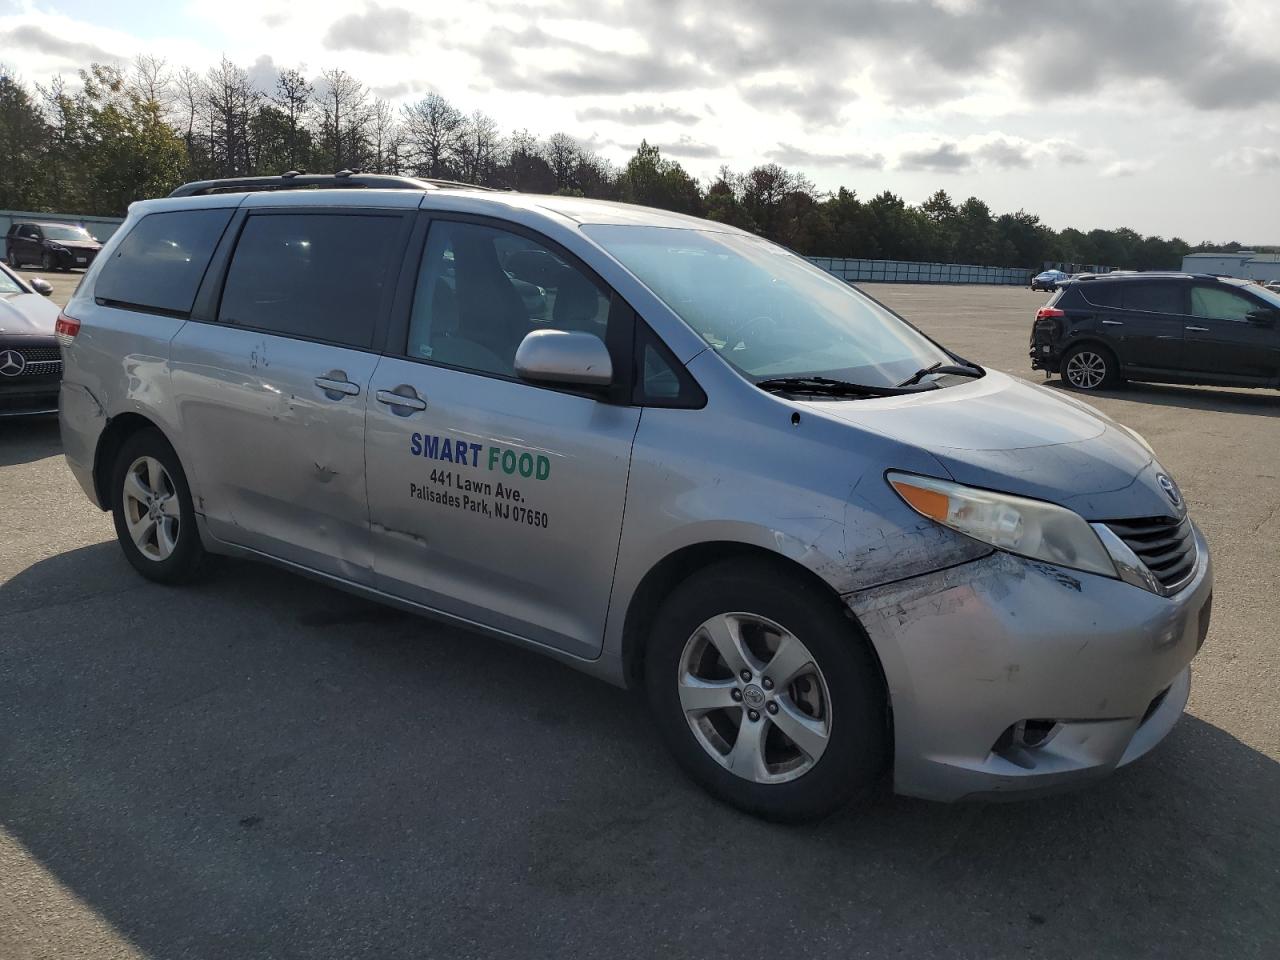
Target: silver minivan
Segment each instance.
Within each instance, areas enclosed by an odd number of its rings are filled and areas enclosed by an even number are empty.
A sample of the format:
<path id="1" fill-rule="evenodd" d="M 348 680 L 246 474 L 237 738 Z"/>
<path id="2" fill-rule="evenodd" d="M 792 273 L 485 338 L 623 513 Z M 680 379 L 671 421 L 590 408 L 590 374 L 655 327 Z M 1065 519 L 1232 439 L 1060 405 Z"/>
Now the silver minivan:
<path id="1" fill-rule="evenodd" d="M 1098 777 L 1145 754 L 1171 730 L 1189 697 L 1190 665 L 1209 628 L 1212 582 L 1209 552 L 1175 485 L 1141 437 L 1082 403 L 980 366 L 949 351 L 870 298 L 777 245 L 725 225 L 623 204 L 479 190 L 445 182 L 344 174 L 191 183 L 169 198 L 135 203 L 57 321 L 65 367 L 59 407 L 66 460 L 90 499 L 113 515 L 123 553 L 142 575 L 167 584 L 191 579 L 206 552 L 265 560 L 352 591 L 538 649 L 616 684 L 644 689 L 661 735 L 687 773 L 719 798 L 770 819 L 812 819 L 840 807 L 890 772 L 898 793 L 941 800 L 1058 789 Z"/>

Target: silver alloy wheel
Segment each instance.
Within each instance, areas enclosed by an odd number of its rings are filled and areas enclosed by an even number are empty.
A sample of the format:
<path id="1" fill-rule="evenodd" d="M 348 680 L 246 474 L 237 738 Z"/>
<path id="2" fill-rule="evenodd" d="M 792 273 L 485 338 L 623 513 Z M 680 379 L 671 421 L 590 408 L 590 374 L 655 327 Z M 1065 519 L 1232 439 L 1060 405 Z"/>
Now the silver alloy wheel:
<path id="1" fill-rule="evenodd" d="M 1092 351 L 1080 351 L 1072 356 L 1067 364 L 1066 375 L 1068 380 L 1072 385 L 1082 389 L 1096 389 L 1105 379 L 1107 372 L 1106 362 L 1102 356 Z"/>
<path id="2" fill-rule="evenodd" d="M 176 548 L 180 532 L 181 514 L 176 488 L 169 474 L 159 461 L 149 456 L 142 456 L 135 460 L 125 473 L 123 485 L 123 504 L 126 526 L 133 541 L 141 554 L 151 560 L 158 562 L 168 559 Z"/>
<path id="3" fill-rule="evenodd" d="M 725 613 L 707 620 L 690 636 L 681 655 L 678 679 L 680 702 L 695 739 L 711 757 L 734 774 L 756 783 L 780 783 L 793 780 L 807 773 L 819 761 L 830 739 L 832 718 L 830 695 L 820 668 L 804 644 L 787 629 L 766 618 L 750 613 Z"/>

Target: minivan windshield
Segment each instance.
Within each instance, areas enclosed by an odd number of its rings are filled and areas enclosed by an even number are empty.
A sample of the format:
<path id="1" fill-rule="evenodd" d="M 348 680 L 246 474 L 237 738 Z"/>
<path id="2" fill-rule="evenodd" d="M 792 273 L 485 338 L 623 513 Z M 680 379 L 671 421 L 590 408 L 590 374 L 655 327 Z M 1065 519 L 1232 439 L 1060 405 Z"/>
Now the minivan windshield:
<path id="1" fill-rule="evenodd" d="M 595 224 L 582 229 L 642 282 L 740 372 L 756 381 L 780 378 L 825 377 L 875 387 L 894 387 L 928 366 L 953 362 L 940 348 L 885 309 L 836 278 L 776 244 L 740 234 L 667 227 Z"/>

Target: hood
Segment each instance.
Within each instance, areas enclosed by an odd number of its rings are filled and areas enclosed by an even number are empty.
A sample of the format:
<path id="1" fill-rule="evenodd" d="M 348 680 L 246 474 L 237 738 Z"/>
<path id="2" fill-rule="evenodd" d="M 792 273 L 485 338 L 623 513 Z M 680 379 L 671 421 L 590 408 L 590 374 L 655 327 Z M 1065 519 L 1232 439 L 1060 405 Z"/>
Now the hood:
<path id="1" fill-rule="evenodd" d="M 1161 471 L 1146 448 L 1106 415 L 1072 397 L 989 370 L 986 377 L 933 392 L 889 398 L 853 401 L 829 401 L 818 404 L 825 413 L 931 453 L 957 482 L 1049 501 L 1069 507 L 1091 520 L 1174 515 L 1179 511 L 1156 480 Z"/>
<path id="2" fill-rule="evenodd" d="M 59 313 L 58 307 L 45 297 L 34 293 L 0 297 L 0 337 L 13 335 L 24 336 L 54 336 L 56 319 Z"/>

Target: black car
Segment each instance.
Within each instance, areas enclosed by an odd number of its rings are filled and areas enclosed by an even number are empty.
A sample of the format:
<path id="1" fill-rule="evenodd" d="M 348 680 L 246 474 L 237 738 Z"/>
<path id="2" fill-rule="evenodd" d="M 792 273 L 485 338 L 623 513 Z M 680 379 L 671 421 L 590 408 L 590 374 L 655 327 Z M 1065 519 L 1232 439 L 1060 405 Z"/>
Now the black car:
<path id="1" fill-rule="evenodd" d="M 1118 275 L 1083 275 L 1066 282 L 1035 315 L 1029 353 L 1034 369 L 1060 373 L 1067 385 L 1084 391 L 1115 387 L 1125 380 L 1248 387 L 1280 387 L 1280 296 L 1248 281 L 1204 275 L 1147 272 Z"/>
<path id="2" fill-rule="evenodd" d="M 62 367 L 60 350 L 56 335 L 58 308 L 48 298 L 53 292 L 52 287 L 42 279 L 25 280 L 0 264 L 0 417 L 56 412 Z"/>
<path id="3" fill-rule="evenodd" d="M 25 264 L 39 264 L 43 270 L 69 270 L 73 268 L 87 268 L 103 246 L 82 227 L 64 223 L 16 222 L 11 225 L 5 236 L 6 256 L 9 265 L 15 269 Z"/>

